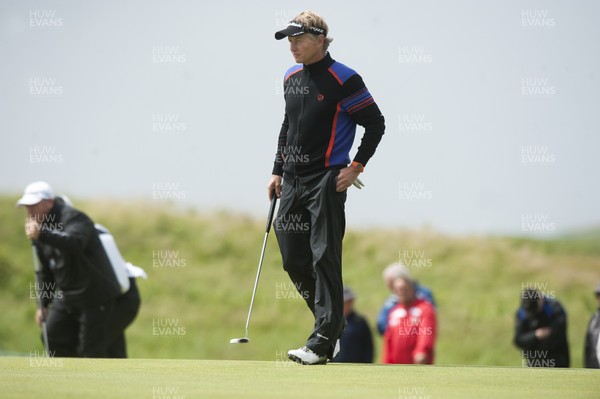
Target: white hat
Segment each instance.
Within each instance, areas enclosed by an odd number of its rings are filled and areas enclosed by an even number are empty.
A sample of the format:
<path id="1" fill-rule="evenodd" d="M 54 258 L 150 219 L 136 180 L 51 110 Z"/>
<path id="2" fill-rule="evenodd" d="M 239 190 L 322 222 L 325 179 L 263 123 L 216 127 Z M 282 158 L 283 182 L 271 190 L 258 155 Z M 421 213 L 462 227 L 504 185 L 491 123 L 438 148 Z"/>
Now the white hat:
<path id="1" fill-rule="evenodd" d="M 51 187 L 48 183 L 41 181 L 30 183 L 26 188 L 23 195 L 17 202 L 17 206 L 34 205 L 38 203 L 43 200 L 54 199 L 54 195 L 53 191 Z"/>

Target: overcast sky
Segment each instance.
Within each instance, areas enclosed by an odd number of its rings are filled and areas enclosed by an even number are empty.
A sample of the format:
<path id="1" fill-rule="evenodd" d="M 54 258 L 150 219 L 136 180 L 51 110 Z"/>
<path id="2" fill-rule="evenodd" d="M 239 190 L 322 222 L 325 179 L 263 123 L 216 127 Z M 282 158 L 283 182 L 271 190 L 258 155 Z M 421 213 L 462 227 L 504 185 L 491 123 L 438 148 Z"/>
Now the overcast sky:
<path id="1" fill-rule="evenodd" d="M 217 2 L 181 1 L 2 1 L 0 5 L 0 76 L 1 192 L 18 195 L 30 181 L 46 180 L 59 192 L 75 198 L 116 198 L 126 200 L 171 201 L 203 210 L 228 209 L 264 218 L 268 207 L 265 187 L 270 174 L 284 107 L 280 83 L 285 70 L 294 63 L 285 41 L 274 41 L 273 34 L 302 9 L 313 9 L 324 16 L 330 27 L 332 57 L 359 72 L 386 118 L 386 134 L 362 177 L 366 189 L 349 188 L 346 216 L 351 227 L 378 226 L 415 229 L 425 225 L 450 233 L 531 234 L 549 236 L 600 224 L 600 169 L 598 116 L 600 109 L 600 4 L 596 1 L 360 1 L 255 2 L 222 0 Z M 358 127 L 355 148 L 364 130 Z"/>

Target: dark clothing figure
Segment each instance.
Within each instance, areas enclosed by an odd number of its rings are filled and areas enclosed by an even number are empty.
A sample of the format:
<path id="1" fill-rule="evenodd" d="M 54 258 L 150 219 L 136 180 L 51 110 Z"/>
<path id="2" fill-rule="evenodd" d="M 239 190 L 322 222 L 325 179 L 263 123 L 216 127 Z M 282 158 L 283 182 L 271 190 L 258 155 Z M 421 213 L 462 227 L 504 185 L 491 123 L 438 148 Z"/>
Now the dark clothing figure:
<path id="1" fill-rule="evenodd" d="M 569 349 L 567 339 L 567 315 L 561 304 L 556 300 L 547 298 L 534 291 L 524 291 L 523 302 L 516 315 L 516 325 L 514 337 L 514 342 L 516 346 L 522 349 L 523 361 L 530 367 L 569 367 L 570 363 Z M 549 331 L 549 335 L 541 339 L 536 336 L 536 330 L 544 330 Z"/>
<path id="2" fill-rule="evenodd" d="M 385 130 L 384 118 L 358 72 L 336 61 L 327 53 L 324 58 L 310 65 L 297 64 L 287 70 L 284 79 L 285 114 L 278 140 L 278 146 L 272 174 L 279 175 L 286 174 L 303 176 L 321 172 L 329 168 L 340 168 L 348 166 L 351 161 L 349 153 L 355 138 L 357 124 L 363 126 L 365 130 L 361 143 L 353 160 L 365 166 L 374 154 Z"/>
<path id="3" fill-rule="evenodd" d="M 63 356 L 102 357 L 106 356 L 106 335 L 107 323 L 114 305 L 114 301 L 120 291 L 115 275 L 96 232 L 93 222 L 87 215 L 65 204 L 62 199 L 56 198 L 52 208 L 42 223 L 39 238 L 34 242 L 41 264 L 41 295 L 43 306 L 49 309 L 47 322 L 49 349 L 54 356 Z"/>
<path id="4" fill-rule="evenodd" d="M 600 368 L 600 307 L 592 317 L 590 321 L 586 332 L 584 352 L 584 368 Z"/>
<path id="5" fill-rule="evenodd" d="M 112 358 L 127 358 L 127 354 L 125 333 L 125 329 L 133 322 L 137 315 L 141 304 L 141 300 L 135 278 L 129 278 L 130 283 L 130 287 L 128 291 L 116 298 L 115 306 L 109 321 L 107 336 L 107 357 Z"/>
<path id="6" fill-rule="evenodd" d="M 346 191 L 336 192 L 336 182 L 341 169 L 347 167 L 351 160 L 349 155 L 358 125 L 365 126 L 365 132 L 353 161 L 365 166 L 374 153 L 385 129 L 384 118 L 360 76 L 355 71 L 336 61 L 328 53 L 321 60 L 309 65 L 298 64 L 288 70 L 284 78 L 285 98 L 285 116 L 279 136 L 273 175 L 283 176 L 282 192 L 275 228 L 284 268 L 302 295 L 315 318 L 313 330 L 305 346 L 318 355 L 332 359 L 336 343 L 344 329 L 342 267 L 342 242 L 345 230 L 345 211 Z"/>
<path id="7" fill-rule="evenodd" d="M 145 272 L 140 268 L 124 260 L 114 238 L 110 232 L 106 227 L 97 224 L 96 228 L 99 234 L 100 239 L 111 263 L 116 276 L 119 282 L 122 294 L 117 297 L 114 310 L 110 318 L 107 335 L 107 356 L 111 358 L 126 358 L 127 356 L 125 329 L 133 322 L 137 315 L 141 304 L 141 297 L 134 277 L 140 277 L 147 278 Z"/>
<path id="8" fill-rule="evenodd" d="M 334 359 L 335 362 L 358 363 L 373 363 L 373 343 L 371 331 L 365 318 L 352 311 L 346 318 L 346 326 L 340 340 L 340 351 Z"/>
<path id="9" fill-rule="evenodd" d="M 67 305 L 64 301 L 56 300 L 51 304 L 47 320 L 48 343 L 50 354 L 55 357 L 106 357 L 106 329 L 114 304 L 112 300 L 108 301 L 104 304 L 83 307 Z"/>

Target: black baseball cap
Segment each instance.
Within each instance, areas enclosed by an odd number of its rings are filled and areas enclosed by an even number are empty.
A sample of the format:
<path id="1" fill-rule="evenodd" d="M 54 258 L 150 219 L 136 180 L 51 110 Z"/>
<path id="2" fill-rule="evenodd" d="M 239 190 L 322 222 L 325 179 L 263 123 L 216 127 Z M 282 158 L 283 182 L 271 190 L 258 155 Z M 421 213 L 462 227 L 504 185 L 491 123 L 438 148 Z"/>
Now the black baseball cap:
<path id="1" fill-rule="evenodd" d="M 293 37 L 301 35 L 307 33 L 311 33 L 317 35 L 323 34 L 326 37 L 327 33 L 324 29 L 310 26 L 306 26 L 301 23 L 293 21 L 290 21 L 285 29 L 279 31 L 275 33 L 275 39 L 280 40 L 286 37 Z"/>

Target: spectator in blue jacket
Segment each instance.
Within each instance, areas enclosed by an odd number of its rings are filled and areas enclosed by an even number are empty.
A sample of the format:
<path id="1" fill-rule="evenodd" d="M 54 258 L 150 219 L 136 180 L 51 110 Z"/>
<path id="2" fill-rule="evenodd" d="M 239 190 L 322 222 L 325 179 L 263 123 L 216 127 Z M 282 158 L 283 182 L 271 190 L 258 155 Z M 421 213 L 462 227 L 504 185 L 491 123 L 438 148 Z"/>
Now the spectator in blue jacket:
<path id="1" fill-rule="evenodd" d="M 385 268 L 382 275 L 385 283 L 391 293 L 384 303 L 384 304 L 379 313 L 377 321 L 377 329 L 380 335 L 383 335 L 387 327 L 388 316 L 392 308 L 396 306 L 399 301 L 397 296 L 393 292 L 393 283 L 396 278 L 403 277 L 408 277 L 415 283 L 415 294 L 416 298 L 425 300 L 430 303 L 435 309 L 436 305 L 432 292 L 429 288 L 422 285 L 412 278 L 408 269 L 402 263 L 393 263 Z"/>

